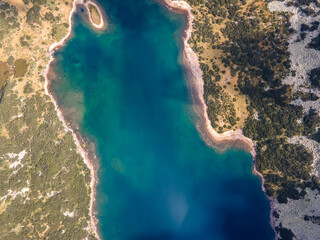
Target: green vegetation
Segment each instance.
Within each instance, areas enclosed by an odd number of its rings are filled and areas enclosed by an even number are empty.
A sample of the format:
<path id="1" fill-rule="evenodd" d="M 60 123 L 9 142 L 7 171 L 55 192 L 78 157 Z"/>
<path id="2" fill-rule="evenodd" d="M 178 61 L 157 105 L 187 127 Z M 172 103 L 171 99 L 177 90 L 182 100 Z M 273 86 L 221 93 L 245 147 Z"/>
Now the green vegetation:
<path id="1" fill-rule="evenodd" d="M 304 126 L 304 130 L 303 135 L 307 136 L 315 132 L 317 127 L 319 126 L 320 122 L 320 118 L 318 113 L 314 109 L 310 109 L 308 114 L 304 116 L 303 120 Z"/>
<path id="2" fill-rule="evenodd" d="M 206 102 L 208 106 L 207 113 L 208 111 L 208 116 L 214 128 L 218 127 L 219 117 L 223 119 L 224 123 L 229 124 L 224 127 L 230 128 L 235 125 L 237 120 L 236 117 L 236 113 L 234 109 L 234 104 L 229 96 L 223 92 L 221 87 L 217 83 L 220 79 L 219 72 L 218 68 L 215 68 L 215 72 L 209 69 L 209 66 L 201 62 L 200 66 L 203 73 L 204 87 L 204 97 Z M 220 127 L 219 132 L 223 131 Z"/>
<path id="3" fill-rule="evenodd" d="M 11 56 L 7 59 L 7 63 L 11 66 L 14 64 L 14 58 L 15 57 Z"/>
<path id="4" fill-rule="evenodd" d="M 320 225 L 320 216 L 309 216 L 305 215 L 304 218 L 305 221 L 311 221 L 312 223 Z"/>
<path id="5" fill-rule="evenodd" d="M 295 236 L 291 230 L 286 228 L 282 227 L 282 224 L 280 227 L 276 227 L 276 231 L 280 234 L 280 236 L 279 240 L 293 240 L 293 236 L 294 238 Z"/>
<path id="6" fill-rule="evenodd" d="M 23 92 L 26 94 L 32 93 L 34 90 L 32 87 L 31 83 L 29 82 L 27 82 L 24 87 Z"/>
<path id="7" fill-rule="evenodd" d="M 98 25 L 101 23 L 101 17 L 97 9 L 94 5 L 90 4 L 88 4 L 88 6 L 90 13 L 91 18 L 94 23 Z"/>
<path id="8" fill-rule="evenodd" d="M 317 30 L 319 26 L 319 22 L 317 21 L 315 21 L 311 23 L 311 26 L 307 25 L 303 23 L 301 25 L 300 29 L 303 33 L 305 31 L 309 31 L 311 32 Z"/>
<path id="9" fill-rule="evenodd" d="M 34 5 L 33 7 L 29 9 L 26 16 L 27 18 L 27 23 L 31 25 L 32 26 L 34 26 L 36 24 L 40 25 L 41 23 L 41 17 L 40 13 L 41 7 L 38 5 Z"/>
<path id="10" fill-rule="evenodd" d="M 53 14 L 51 12 L 47 12 L 45 15 L 45 19 L 50 22 L 54 22 L 55 19 Z"/>
<path id="11" fill-rule="evenodd" d="M 318 129 L 318 131 L 314 134 L 310 136 L 310 138 L 318 142 L 319 144 L 320 142 L 320 129 Z"/>
<path id="12" fill-rule="evenodd" d="M 260 160 L 257 163 L 257 170 L 264 173 L 266 181 L 265 185 L 266 193 L 270 196 L 276 196 L 280 203 L 287 203 L 287 198 L 295 199 L 296 200 L 304 196 L 305 192 L 303 191 L 299 192 L 296 187 L 306 187 L 301 184 L 301 180 L 306 181 L 310 179 L 311 164 L 313 159 L 312 155 L 303 145 L 291 144 L 286 143 L 285 139 L 280 139 L 278 140 L 270 140 L 258 143 L 256 149 L 257 154 L 256 158 Z"/>
<path id="13" fill-rule="evenodd" d="M 314 38 L 312 39 L 308 46 L 311 48 L 313 48 L 317 50 L 320 50 L 320 34 L 319 34 Z"/>
<path id="14" fill-rule="evenodd" d="M 266 169 L 275 172 L 281 172 L 280 176 L 281 175 L 287 176 L 293 179 L 295 178 L 299 179 L 308 180 L 311 169 L 310 165 L 312 161 L 312 155 L 302 145 L 290 144 L 286 143 L 284 139 L 275 140 L 270 140 L 269 139 L 267 143 L 263 142 L 258 144 L 257 149 L 257 156 L 262 160 L 258 162 L 257 165 L 258 170 L 262 170 Z M 268 148 L 264 148 L 264 147 L 267 144 Z"/>
<path id="15" fill-rule="evenodd" d="M 67 34 L 68 30 L 68 24 L 64 23 L 63 24 L 55 25 L 53 27 L 52 31 L 52 35 L 55 40 L 58 40 L 62 38 Z"/>
<path id="16" fill-rule="evenodd" d="M 15 6 L 13 6 L 6 2 L 2 0 L 0 0 L 0 27 L 1 25 L 0 32 L 0 41 L 4 39 L 10 31 L 11 29 L 11 31 L 19 27 L 20 25 L 19 21 L 18 20 L 18 12 Z"/>
<path id="17" fill-rule="evenodd" d="M 30 35 L 25 35 L 21 37 L 20 38 L 20 42 L 21 46 L 25 47 L 29 47 L 30 46 L 32 42 L 31 37 Z"/>
<path id="18" fill-rule="evenodd" d="M 289 55 L 285 48 L 285 43 L 283 38 L 275 38 L 273 32 L 261 31 L 258 19 L 240 20 L 236 25 L 234 22 L 228 22 L 222 31 L 223 35 L 229 39 L 229 41 L 224 43 L 221 48 L 225 54 L 223 60 L 226 66 L 236 65 L 241 72 L 253 78 L 259 78 L 259 82 L 262 87 L 267 87 L 267 85 L 275 86 L 279 85 L 279 80 L 274 77 L 278 69 L 284 66 L 283 76 L 287 72 L 290 67 L 290 63 L 288 59 Z"/>
<path id="19" fill-rule="evenodd" d="M 48 98 L 37 93 L 27 100 L 22 107 L 18 97 L 10 91 L 14 84 L 10 84 L 2 90 L 2 96 L 0 106 L 0 122 L 7 130 L 11 140 L 0 135 L 0 156 L 4 156 L 8 153 L 18 153 L 26 149 L 27 155 L 20 161 L 24 166 L 17 169 L 9 169 L 6 161 L 0 160 L 1 167 L 0 182 L 0 196 L 6 196 L 8 188 L 17 192 L 26 187 L 30 189 L 27 193 L 28 200 L 21 196 L 14 198 L 9 196 L 5 198 L 6 209 L 0 216 L 0 239 L 17 239 L 17 235 L 12 230 L 20 224 L 21 228 L 20 236 L 31 236 L 44 231 L 44 223 L 51 228 L 45 235 L 47 239 L 82 239 L 87 236 L 86 227 L 89 220 L 88 216 L 89 196 L 90 188 L 88 187 L 90 178 L 86 177 L 90 174 L 80 155 L 78 154 L 70 132 L 59 138 L 59 134 L 63 131 L 63 127 L 56 115 L 53 105 Z M 75 217 L 67 217 L 62 214 L 66 211 L 75 212 Z M 21 106 L 23 117 L 15 118 Z M 56 192 L 53 196 L 49 198 L 51 191 Z M 27 126 L 24 131 L 19 131 L 23 126 Z M 39 124 L 40 119 L 45 120 Z M 63 235 L 62 230 L 66 231 Z M 13 174 L 14 170 L 18 172 Z"/>
<path id="20" fill-rule="evenodd" d="M 40 4 L 44 4 L 48 1 L 46 0 L 23 0 L 23 2 L 27 5 L 30 3 L 42 5 Z"/>
<path id="21" fill-rule="evenodd" d="M 20 4 L 17 8 L 4 1 L 0 0 L 0 34 L 1 46 L 4 50 L 0 64 L 0 221 L 0 240 L 23 239 L 95 239 L 90 221 L 89 210 L 90 192 L 90 173 L 77 149 L 71 133 L 66 131 L 58 118 L 53 104 L 42 88 L 39 89 L 39 80 L 42 84 L 45 78 L 40 75 L 48 59 L 47 52 L 54 39 L 48 37 L 48 28 L 36 34 L 43 34 L 39 38 L 46 38 L 43 44 L 34 44 L 39 42 L 36 38 L 32 38 L 34 27 L 41 25 L 42 17 L 42 10 L 51 10 L 44 18 L 48 18 L 50 23 L 49 28 L 54 24 L 50 22 L 51 16 L 56 15 L 54 22 L 58 27 L 61 23 L 61 29 L 56 28 L 55 37 L 59 41 L 63 36 L 62 28 L 67 29 L 69 25 L 65 23 L 68 17 L 63 11 L 54 12 L 58 5 L 65 4 L 65 0 L 22 0 L 28 7 L 21 6 L 22 2 L 9 1 L 13 4 Z M 28 23 L 22 30 L 19 26 L 24 17 Z M 21 43 L 13 46 L 15 42 Z M 25 9 L 29 9 L 26 14 Z"/>
<path id="22" fill-rule="evenodd" d="M 309 78 L 311 82 L 312 86 L 319 88 L 320 88 L 320 67 L 318 68 L 312 69 L 310 73 L 309 74 Z"/>
<path id="23" fill-rule="evenodd" d="M 315 93 L 309 92 L 305 92 L 299 91 L 297 92 L 293 95 L 294 100 L 295 99 L 299 99 L 299 98 L 303 101 L 315 101 L 319 99 L 319 98 Z"/>
<path id="24" fill-rule="evenodd" d="M 313 155 L 307 148 L 302 145 L 288 143 L 287 138 L 304 135 L 319 142 L 320 138 L 320 123 L 319 116 L 312 108 L 308 113 L 304 113 L 302 106 L 292 105 L 291 101 L 299 98 L 303 101 L 315 101 L 320 98 L 314 93 L 294 92 L 291 86 L 283 84 L 281 80 L 290 74 L 295 75 L 290 69 L 291 65 L 287 48 L 288 44 L 287 40 L 294 31 L 290 28 L 289 17 L 288 13 L 270 13 L 267 9 L 267 2 L 228 0 L 209 1 L 199 0 L 188 0 L 192 7 L 195 18 L 193 35 L 189 42 L 194 51 L 198 54 L 203 75 L 204 83 L 204 97 L 208 107 L 208 114 L 214 128 L 216 128 L 218 120 L 222 118 L 230 119 L 229 124 L 234 123 L 234 107 L 223 95 L 223 88 L 218 84 L 221 80 L 221 66 L 215 65 L 217 58 L 222 62 L 224 68 L 229 69 L 232 76 L 237 77 L 237 89 L 248 98 L 248 109 L 249 115 L 246 119 L 243 129 L 244 135 L 250 138 L 256 142 L 256 163 L 257 169 L 265 179 L 265 188 L 268 195 L 277 199 L 281 203 L 286 203 L 289 199 L 298 199 L 306 196 L 305 188 L 320 189 L 319 178 L 309 175 L 312 169 Z M 320 88 L 320 67 L 311 71 L 309 75 L 312 86 Z M 294 235 L 291 230 L 281 227 L 275 228 L 282 239 L 292 239 Z M 301 25 L 302 34 L 301 39 L 306 36 L 306 31 L 315 31 L 319 26 L 319 22 L 314 22 L 309 25 Z M 290 3 L 299 7 L 307 14 L 312 14 L 304 5 L 316 1 L 306 0 L 304 4 L 302 1 Z M 222 53 L 207 60 L 206 49 L 202 46 L 207 46 Z M 320 34 L 308 46 L 319 50 Z M 229 107 L 225 109 L 221 101 L 226 101 Z"/>

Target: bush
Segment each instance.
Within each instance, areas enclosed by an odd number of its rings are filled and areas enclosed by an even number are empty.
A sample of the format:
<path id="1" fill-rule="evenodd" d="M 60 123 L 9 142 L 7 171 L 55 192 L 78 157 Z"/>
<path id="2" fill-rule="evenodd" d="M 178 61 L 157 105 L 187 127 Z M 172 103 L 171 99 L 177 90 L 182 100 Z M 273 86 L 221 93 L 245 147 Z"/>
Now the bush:
<path id="1" fill-rule="evenodd" d="M 304 126 L 304 135 L 309 135 L 315 132 L 316 128 L 319 124 L 320 122 L 320 118 L 316 110 L 312 109 L 310 109 L 308 114 L 303 118 Z"/>
<path id="2" fill-rule="evenodd" d="M 27 20 L 26 21 L 29 25 L 34 26 L 35 24 L 39 24 L 40 26 L 41 22 L 40 17 L 41 19 L 40 11 L 41 9 L 39 5 L 34 5 L 33 7 L 29 9 L 26 16 L 27 16 Z"/>
<path id="3" fill-rule="evenodd" d="M 310 73 L 308 74 L 309 76 L 309 80 L 310 80 L 312 85 L 318 88 L 320 88 L 320 67 L 318 68 L 312 69 Z"/>

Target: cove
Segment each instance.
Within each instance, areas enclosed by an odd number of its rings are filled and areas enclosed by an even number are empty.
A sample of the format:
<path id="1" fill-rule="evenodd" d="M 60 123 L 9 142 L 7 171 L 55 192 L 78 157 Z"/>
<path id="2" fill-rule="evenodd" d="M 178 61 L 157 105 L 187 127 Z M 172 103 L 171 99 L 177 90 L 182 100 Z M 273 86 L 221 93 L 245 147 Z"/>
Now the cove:
<path id="1" fill-rule="evenodd" d="M 231 240 L 251 239 L 270 240 L 274 236 L 269 217 L 270 208 L 268 200 L 262 191 L 260 179 L 252 174 L 252 162 L 250 154 L 238 149 L 230 149 L 224 152 L 219 152 L 206 145 L 196 128 L 197 117 L 194 112 L 189 87 L 180 60 L 182 42 L 181 37 L 187 21 L 184 16 L 169 12 L 166 8 L 150 0 L 103 0 L 97 1 L 107 14 L 110 28 L 102 33 L 94 32 L 83 19 L 81 9 L 74 16 L 74 33 L 64 47 L 55 53 L 56 62 L 52 65 L 57 77 L 52 79 L 51 88 L 60 106 L 64 109 L 70 121 L 77 121 L 81 135 L 91 138 L 96 144 L 99 163 L 96 208 L 99 227 L 102 239 L 133 240 Z"/>

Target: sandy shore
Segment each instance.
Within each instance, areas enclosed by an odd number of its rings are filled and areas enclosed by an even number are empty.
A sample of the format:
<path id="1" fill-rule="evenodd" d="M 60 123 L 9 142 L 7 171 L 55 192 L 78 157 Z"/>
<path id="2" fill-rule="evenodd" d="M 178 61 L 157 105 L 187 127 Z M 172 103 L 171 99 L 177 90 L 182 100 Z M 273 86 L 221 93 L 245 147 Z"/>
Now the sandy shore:
<path id="1" fill-rule="evenodd" d="M 275 222 L 272 213 L 274 209 L 274 200 L 267 195 L 264 186 L 265 180 L 261 173 L 257 171 L 255 157 L 256 157 L 255 146 L 252 140 L 244 136 L 241 130 L 239 129 L 235 131 L 230 131 L 220 134 L 213 129 L 207 113 L 207 107 L 204 98 L 204 82 L 202 78 L 202 73 L 198 59 L 196 54 L 189 45 L 188 42 L 191 37 L 192 31 L 193 30 L 192 26 L 194 18 L 191 11 L 192 9 L 188 3 L 182 0 L 156 0 L 160 3 L 166 6 L 171 11 L 186 15 L 188 20 L 187 23 L 187 27 L 184 33 L 183 40 L 183 48 L 182 59 L 190 85 L 195 111 L 200 119 L 197 124 L 197 127 L 203 138 L 207 144 L 222 151 L 229 147 L 234 146 L 242 148 L 251 153 L 253 162 L 253 174 L 257 175 L 261 179 L 262 189 L 269 200 L 270 201 L 271 209 L 270 213 L 271 225 L 274 230 Z M 275 233 L 275 238 L 277 239 L 276 231 Z"/>
<path id="2" fill-rule="evenodd" d="M 94 214 L 94 207 L 96 191 L 97 178 L 96 174 L 97 170 L 94 164 L 94 160 L 95 156 L 91 156 L 88 150 L 85 149 L 83 140 L 72 128 L 68 126 L 67 122 L 64 117 L 62 111 L 59 107 L 55 99 L 49 90 L 49 84 L 48 75 L 51 63 L 54 61 L 53 52 L 58 48 L 64 46 L 66 40 L 71 36 L 72 32 L 72 24 L 73 26 L 72 18 L 75 11 L 76 11 L 77 5 L 84 4 L 84 0 L 74 0 L 72 9 L 69 16 L 69 27 L 67 35 L 62 39 L 58 42 L 52 44 L 49 49 L 49 55 L 50 59 L 44 72 L 45 82 L 45 92 L 50 98 L 54 105 L 60 121 L 61 121 L 66 131 L 72 133 L 75 143 L 77 147 L 78 151 L 84 160 L 85 163 L 89 169 L 91 174 L 91 180 L 90 185 L 91 191 L 89 211 L 90 216 L 91 220 L 91 226 L 97 239 L 101 239 L 98 233 L 97 226 L 97 220 Z"/>

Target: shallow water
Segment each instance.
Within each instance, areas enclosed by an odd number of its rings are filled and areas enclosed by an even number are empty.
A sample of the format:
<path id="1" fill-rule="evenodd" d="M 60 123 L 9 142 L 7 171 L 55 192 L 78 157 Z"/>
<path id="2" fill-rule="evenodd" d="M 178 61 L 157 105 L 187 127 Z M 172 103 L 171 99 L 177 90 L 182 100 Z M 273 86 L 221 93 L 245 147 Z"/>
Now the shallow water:
<path id="1" fill-rule="evenodd" d="M 150 0 L 103 0 L 99 1 L 107 14 L 110 28 L 102 34 L 94 32 L 80 16 L 82 13 L 75 15 L 74 35 L 61 50 L 56 53 L 55 71 L 59 74 L 59 79 L 53 82 L 52 87 L 61 105 L 67 108 L 76 107 L 82 134 L 96 140 L 100 166 L 98 174 L 99 182 L 97 189 L 97 207 L 100 231 L 103 239 L 136 240 L 178 240 L 182 239 L 203 240 L 252 239 L 269 240 L 273 238 L 273 232 L 270 226 L 269 203 L 261 189 L 261 184 L 258 178 L 252 174 L 252 163 L 250 155 L 241 150 L 233 149 L 220 153 L 209 147 L 202 140 L 195 126 L 197 118 L 193 110 L 191 97 L 179 58 L 181 47 L 181 35 L 186 23 L 186 17 L 168 12 L 165 8 Z"/>

